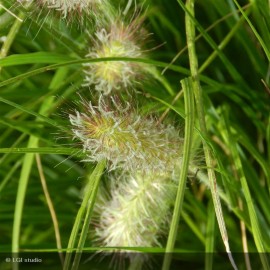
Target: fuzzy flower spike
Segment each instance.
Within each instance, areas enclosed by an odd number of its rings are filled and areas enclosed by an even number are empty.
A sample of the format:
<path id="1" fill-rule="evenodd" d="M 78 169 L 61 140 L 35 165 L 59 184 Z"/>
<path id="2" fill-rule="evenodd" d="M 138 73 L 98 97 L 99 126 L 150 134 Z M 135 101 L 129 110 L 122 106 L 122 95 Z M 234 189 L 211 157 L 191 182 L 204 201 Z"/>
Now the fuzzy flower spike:
<path id="1" fill-rule="evenodd" d="M 172 179 L 171 167 L 167 166 L 162 173 L 156 170 L 149 171 L 145 173 L 131 171 L 121 175 L 116 179 L 111 179 L 109 195 L 101 189 L 94 210 L 96 214 L 95 231 L 95 240 L 97 244 L 107 247 L 121 247 L 121 256 L 128 257 L 132 265 L 137 263 L 142 264 L 149 261 L 150 257 L 146 254 L 142 253 L 136 253 L 125 250 L 125 247 L 162 247 L 160 240 L 162 236 L 167 235 L 171 218 L 171 208 L 175 201 L 178 183 L 176 179 Z M 173 154 L 175 165 L 180 166 L 179 161 L 174 155 L 173 150 L 164 158 L 171 159 L 170 154 Z M 163 146 L 167 150 L 173 147 L 165 142 Z M 175 146 L 180 148 L 179 144 Z"/>
<path id="2" fill-rule="evenodd" d="M 157 174 L 153 173 L 145 176 L 138 173 L 134 175 L 128 175 L 120 178 L 117 185 L 111 185 L 111 199 L 107 199 L 101 192 L 99 195 L 100 197 L 95 207 L 95 212 L 100 215 L 98 225 L 96 228 L 96 241 L 104 246 L 111 247 L 150 247 L 161 246 L 159 239 L 162 233 L 167 233 L 168 224 L 170 219 L 170 207 L 172 206 L 176 196 L 177 186 L 176 182 L 171 180 L 166 174 Z"/>
<path id="3" fill-rule="evenodd" d="M 85 21 L 86 17 L 88 22 L 90 18 L 92 23 L 94 18 L 97 25 L 100 20 L 103 24 L 103 19 L 108 13 L 110 18 L 113 14 L 111 4 L 106 0 L 34 0 L 16 0 L 22 4 L 26 2 L 32 3 L 33 11 L 39 13 L 38 17 L 43 17 L 47 18 L 47 15 L 41 16 L 44 13 L 48 13 L 52 12 L 61 16 L 61 18 L 69 22 L 75 21 L 81 24 Z"/>
<path id="4" fill-rule="evenodd" d="M 86 156 L 85 161 L 96 162 L 106 159 L 109 164 L 109 168 L 112 170 L 119 168 L 125 171 L 144 172 L 154 171 L 162 173 L 164 170 L 174 172 L 175 165 L 175 161 L 180 159 L 180 146 L 182 141 L 177 131 L 172 126 L 168 126 L 161 124 L 157 124 L 154 118 L 150 116 L 140 116 L 132 106 L 128 103 L 125 104 L 115 97 L 106 100 L 103 96 L 100 96 L 99 102 L 96 107 L 90 102 L 83 100 L 80 102 L 83 108 L 83 111 L 76 111 L 68 116 L 72 125 L 72 131 L 74 135 L 74 139 L 78 139 L 81 143 Z"/>
<path id="5" fill-rule="evenodd" d="M 61 12 L 64 18 L 65 18 L 69 15 L 67 14 L 71 14 L 75 11 L 76 12 L 82 13 L 82 12 L 91 8 L 95 5 L 100 4 L 101 4 L 102 0 L 40 0 L 41 3 L 49 8 L 51 8 L 57 10 Z"/>
<path id="6" fill-rule="evenodd" d="M 92 38 L 92 45 L 90 50 L 86 57 L 95 58 L 120 57 L 136 58 L 143 57 L 142 45 L 144 40 L 149 35 L 141 28 L 142 21 L 142 17 L 136 17 L 127 25 L 119 19 L 111 23 L 109 29 L 102 28 L 95 33 L 95 38 Z M 127 61 L 101 61 L 103 62 L 85 64 L 85 85 L 87 86 L 94 85 L 96 90 L 106 95 L 116 90 L 126 89 L 135 84 L 145 71 L 145 67 L 139 63 Z"/>

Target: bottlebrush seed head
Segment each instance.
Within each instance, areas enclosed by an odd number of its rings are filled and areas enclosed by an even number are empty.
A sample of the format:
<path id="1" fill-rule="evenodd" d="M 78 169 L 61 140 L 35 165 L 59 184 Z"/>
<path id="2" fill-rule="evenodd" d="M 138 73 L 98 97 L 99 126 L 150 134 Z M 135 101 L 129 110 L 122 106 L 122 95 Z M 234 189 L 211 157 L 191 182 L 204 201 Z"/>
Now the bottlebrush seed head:
<path id="1" fill-rule="evenodd" d="M 156 120 L 150 116 L 141 116 L 131 107 L 129 103 L 124 104 L 115 98 L 108 99 L 106 102 L 102 95 L 99 100 L 98 106 L 95 106 L 85 100 L 80 101 L 84 110 L 80 112 L 76 110 L 74 114 L 69 114 L 70 123 L 72 124 L 72 130 L 75 139 L 79 139 L 87 156 L 85 161 L 96 162 L 104 159 L 108 160 L 110 170 L 120 168 L 126 171 L 139 171 L 144 172 L 153 171 L 160 172 L 167 171 L 174 172 L 176 160 L 180 160 L 180 157 L 182 141 L 177 130 L 172 127 L 161 124 L 157 124 Z"/>
<path id="2" fill-rule="evenodd" d="M 91 21 L 91 25 L 94 23 L 98 25 L 99 23 L 103 24 L 107 19 L 111 20 L 112 14 L 114 14 L 113 9 L 109 2 L 106 0 L 34 0 L 18 0 L 16 1 L 23 5 L 31 3 L 33 12 L 31 16 L 35 17 L 42 20 L 47 20 L 48 14 L 52 13 L 56 15 L 59 15 L 68 22 L 78 22 L 80 25 Z"/>
<path id="3" fill-rule="evenodd" d="M 177 190 L 177 184 L 173 181 L 165 174 L 162 175 L 153 173 L 148 175 L 136 174 L 133 176 L 129 175 L 124 179 L 119 179 L 118 186 L 112 186 L 111 195 L 111 199 L 106 199 L 102 192 L 95 206 L 95 211 L 99 216 L 96 226 L 96 241 L 102 244 L 102 246 L 119 247 L 150 247 L 161 246 L 159 240 L 161 234 L 167 231 L 167 226 L 170 219 L 170 208 L 175 199 Z"/>
<path id="4" fill-rule="evenodd" d="M 88 13 L 87 12 L 93 9 L 93 7 L 97 6 L 102 4 L 103 0 L 38 0 L 42 5 L 46 5 L 47 8 L 50 8 L 61 12 L 63 17 L 65 18 L 69 15 L 75 12 L 80 14 L 84 12 Z"/>
<path id="5" fill-rule="evenodd" d="M 123 57 L 134 58 L 143 57 L 142 42 L 148 35 L 141 28 L 142 19 L 136 18 L 126 26 L 123 21 L 119 20 L 112 22 L 108 30 L 103 28 L 96 32 L 95 37 L 91 39 L 93 44 L 89 52 L 85 57 L 95 58 L 118 57 Z M 144 72 L 144 65 L 135 62 L 123 61 L 104 61 L 102 62 L 85 64 L 85 74 L 86 72 L 85 83 L 86 86 L 95 85 L 96 90 L 105 94 L 108 94 L 115 90 L 120 90 L 132 86 L 138 78 L 142 76 Z"/>

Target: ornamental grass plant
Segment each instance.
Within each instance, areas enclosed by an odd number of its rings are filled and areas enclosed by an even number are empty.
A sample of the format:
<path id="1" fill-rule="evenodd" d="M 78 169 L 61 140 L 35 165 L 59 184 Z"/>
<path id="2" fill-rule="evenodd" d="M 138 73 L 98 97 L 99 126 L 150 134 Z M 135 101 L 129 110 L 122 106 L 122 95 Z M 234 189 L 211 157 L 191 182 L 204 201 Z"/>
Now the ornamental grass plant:
<path id="1" fill-rule="evenodd" d="M 0 236 L 0 269 L 62 269 L 66 270 L 89 269 L 221 269 L 270 269 L 270 113 L 270 5 L 267 0 L 253 1 L 222 0 L 212 1 L 178 0 L 174 1 L 68 0 L 50 1 L 0 0 Z"/>

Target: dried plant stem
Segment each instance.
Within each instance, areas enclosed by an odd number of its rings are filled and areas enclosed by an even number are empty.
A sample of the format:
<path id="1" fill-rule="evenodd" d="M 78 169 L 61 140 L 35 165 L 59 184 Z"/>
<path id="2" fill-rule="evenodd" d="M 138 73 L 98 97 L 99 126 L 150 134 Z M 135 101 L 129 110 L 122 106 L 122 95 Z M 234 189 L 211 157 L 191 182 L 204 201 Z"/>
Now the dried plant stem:
<path id="1" fill-rule="evenodd" d="M 59 251 L 59 256 L 62 264 L 63 266 L 64 261 L 64 257 L 62 252 L 61 251 L 62 247 L 61 243 L 61 239 L 58 222 L 55 210 L 49 192 L 46 181 L 42 166 L 41 159 L 39 154 L 36 154 L 36 160 L 42 186 L 43 190 L 49 210 L 51 215 L 55 233 L 57 247 Z"/>

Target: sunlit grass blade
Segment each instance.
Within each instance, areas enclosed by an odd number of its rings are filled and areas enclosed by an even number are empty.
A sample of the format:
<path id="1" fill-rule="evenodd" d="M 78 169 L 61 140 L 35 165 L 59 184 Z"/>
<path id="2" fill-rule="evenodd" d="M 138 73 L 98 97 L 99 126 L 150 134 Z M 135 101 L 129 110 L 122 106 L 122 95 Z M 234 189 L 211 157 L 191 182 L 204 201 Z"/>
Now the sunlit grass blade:
<path id="1" fill-rule="evenodd" d="M 15 38 L 19 30 L 22 25 L 23 21 L 25 17 L 25 14 L 21 12 L 20 13 L 18 17 L 16 15 L 16 19 L 15 21 L 10 29 L 10 30 L 1 48 L 0 53 L 0 62 L 2 58 L 6 57 Z M 1 70 L 1 63 L 0 65 L 0 72 Z"/>
<path id="2" fill-rule="evenodd" d="M 28 153 L 50 154 L 59 154 L 76 156 L 81 157 L 81 149 L 73 149 L 66 147 L 62 148 L 64 147 L 37 147 L 31 148 L 25 147 L 27 148 L 0 148 L 0 153 L 19 153 L 23 154 Z"/>
<path id="3" fill-rule="evenodd" d="M 26 194 L 29 178 L 33 164 L 34 156 L 34 154 L 27 153 L 29 154 L 25 154 L 23 162 L 20 176 L 19 181 L 17 194 L 14 213 L 14 221 L 13 225 L 12 242 L 12 253 L 13 253 L 15 257 L 19 255 L 19 246 L 21 227 L 21 223 L 23 211 L 24 202 Z M 28 143 L 28 147 L 37 147 L 38 143 L 38 139 L 35 137 L 31 136 Z M 14 270 L 19 269 L 19 264 L 14 262 L 13 267 Z"/>
<path id="4" fill-rule="evenodd" d="M 74 58 L 64 55 L 48 52 L 36 52 L 32 53 L 26 54 L 11 55 L 6 57 L 2 59 L 0 59 L 0 67 L 4 67 L 20 65 L 33 64 L 53 64 L 65 62 L 74 60 Z"/>

